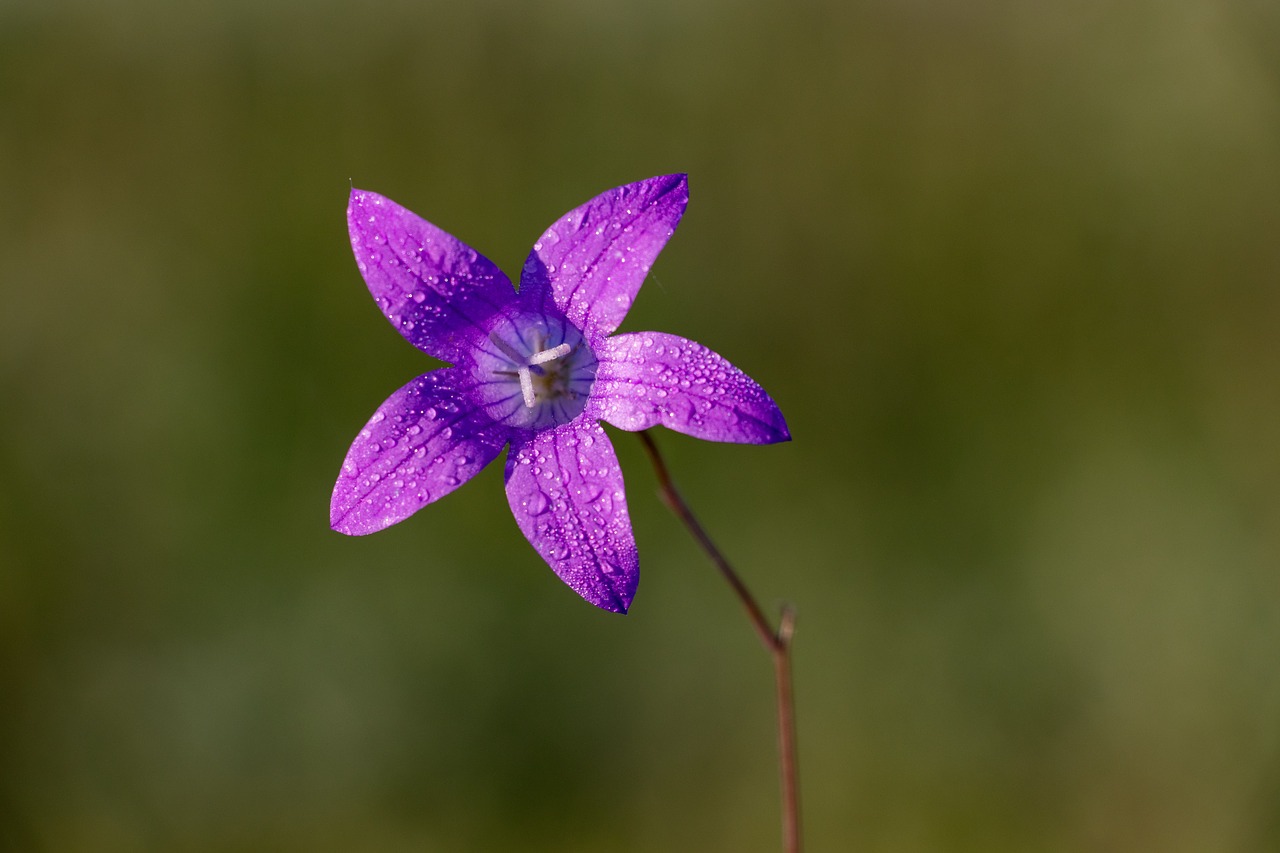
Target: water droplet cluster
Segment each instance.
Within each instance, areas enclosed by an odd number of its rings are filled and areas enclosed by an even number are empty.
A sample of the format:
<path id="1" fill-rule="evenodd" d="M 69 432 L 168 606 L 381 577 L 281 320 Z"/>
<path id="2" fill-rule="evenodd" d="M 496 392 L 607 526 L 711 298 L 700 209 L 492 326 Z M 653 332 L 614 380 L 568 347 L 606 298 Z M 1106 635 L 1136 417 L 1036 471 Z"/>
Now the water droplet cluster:
<path id="1" fill-rule="evenodd" d="M 482 415 L 471 415 L 457 400 L 458 391 L 449 384 L 454 372 L 446 370 L 425 374 L 398 391 L 367 423 L 343 466 L 335 491 L 335 508 L 341 506 L 341 517 L 334 520 L 347 532 L 370 533 L 412 513 L 421 506 L 448 493 L 475 475 L 496 456 L 506 441 L 506 432 Z"/>
<path id="2" fill-rule="evenodd" d="M 636 556 L 621 478 L 613 450 L 598 423 L 564 428 L 544 432 L 518 449 L 509 489 L 516 518 L 528 538 L 567 584 L 592 601 L 613 601 L 624 610 L 634 593 Z"/>

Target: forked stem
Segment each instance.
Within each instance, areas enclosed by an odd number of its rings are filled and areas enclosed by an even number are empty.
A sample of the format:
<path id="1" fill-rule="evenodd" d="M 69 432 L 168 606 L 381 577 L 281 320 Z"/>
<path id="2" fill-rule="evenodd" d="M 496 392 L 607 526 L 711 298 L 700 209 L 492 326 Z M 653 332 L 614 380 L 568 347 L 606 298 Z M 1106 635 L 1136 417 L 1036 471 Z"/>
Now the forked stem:
<path id="1" fill-rule="evenodd" d="M 655 469 L 661 497 L 698 543 L 731 587 L 746 611 L 753 628 L 771 656 L 774 668 L 778 726 L 778 739 L 782 808 L 782 832 L 784 853 L 801 853 L 801 840 L 794 707 L 790 661 L 790 647 L 795 625 L 795 612 L 788 604 L 782 608 L 777 628 L 771 627 L 757 601 L 728 561 L 711 540 L 676 488 L 665 463 L 649 430 L 637 432 Z"/>

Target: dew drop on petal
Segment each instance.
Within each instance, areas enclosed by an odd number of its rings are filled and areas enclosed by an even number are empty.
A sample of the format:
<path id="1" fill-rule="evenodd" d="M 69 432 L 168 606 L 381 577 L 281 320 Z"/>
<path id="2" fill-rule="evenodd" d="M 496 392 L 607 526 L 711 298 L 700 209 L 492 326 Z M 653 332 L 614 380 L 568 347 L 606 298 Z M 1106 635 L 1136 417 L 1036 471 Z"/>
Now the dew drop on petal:
<path id="1" fill-rule="evenodd" d="M 540 492 L 533 492 L 524 503 L 525 508 L 529 515 L 534 516 L 544 514 L 548 508 L 548 502 L 544 495 Z"/>

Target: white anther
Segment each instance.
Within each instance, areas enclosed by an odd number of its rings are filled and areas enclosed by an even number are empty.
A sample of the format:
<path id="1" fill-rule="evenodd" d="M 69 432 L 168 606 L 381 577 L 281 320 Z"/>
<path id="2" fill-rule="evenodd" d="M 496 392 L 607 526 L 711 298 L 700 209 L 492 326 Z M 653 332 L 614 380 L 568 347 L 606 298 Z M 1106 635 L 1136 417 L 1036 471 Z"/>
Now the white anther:
<path id="1" fill-rule="evenodd" d="M 563 343 L 555 347 L 536 353 L 529 358 L 528 365 L 538 365 L 559 358 L 568 354 L 571 350 L 570 344 Z"/>
<path id="2" fill-rule="evenodd" d="M 536 402 L 531 373 L 528 366 L 521 366 L 518 371 L 521 389 L 526 408 L 533 408 Z"/>

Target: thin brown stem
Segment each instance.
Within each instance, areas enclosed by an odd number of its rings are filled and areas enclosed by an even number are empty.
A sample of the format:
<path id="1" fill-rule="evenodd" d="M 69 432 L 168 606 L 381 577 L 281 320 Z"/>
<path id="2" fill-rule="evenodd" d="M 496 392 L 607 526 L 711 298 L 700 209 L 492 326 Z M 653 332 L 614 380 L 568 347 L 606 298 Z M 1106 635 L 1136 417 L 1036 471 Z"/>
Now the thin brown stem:
<path id="1" fill-rule="evenodd" d="M 662 499 L 689 531 L 728 583 L 745 609 L 753 628 L 772 658 L 774 669 L 778 724 L 778 742 L 781 786 L 783 850 L 787 853 L 801 853 L 801 840 L 794 706 L 790 660 L 790 647 L 795 625 L 795 611 L 789 606 L 783 606 L 777 629 L 771 627 L 757 601 L 728 561 L 708 536 L 676 488 L 665 463 L 649 431 L 639 431 L 639 436 L 655 470 Z"/>

